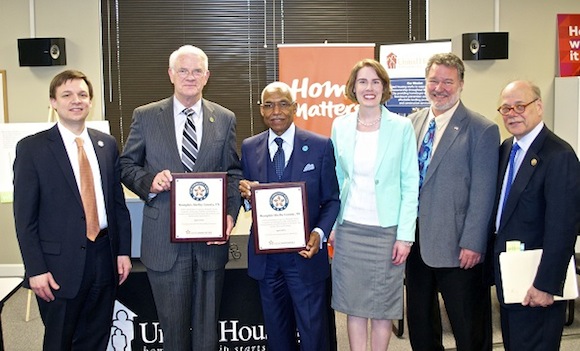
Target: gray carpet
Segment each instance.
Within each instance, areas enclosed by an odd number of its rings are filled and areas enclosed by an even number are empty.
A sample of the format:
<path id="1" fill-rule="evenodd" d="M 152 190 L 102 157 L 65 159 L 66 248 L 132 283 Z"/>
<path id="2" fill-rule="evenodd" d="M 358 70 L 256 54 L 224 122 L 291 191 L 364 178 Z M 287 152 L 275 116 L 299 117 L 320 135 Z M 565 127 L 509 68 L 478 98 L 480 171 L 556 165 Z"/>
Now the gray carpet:
<path id="1" fill-rule="evenodd" d="M 30 317 L 30 321 L 25 322 L 27 299 L 27 290 L 22 288 L 6 302 L 2 312 L 2 320 L 5 351 L 41 351 L 42 345 L 43 326 L 39 316 L 35 298 L 32 299 Z M 565 351 L 580 350 L 580 298 L 575 305 L 575 318 L 572 325 L 565 327 L 561 350 Z M 348 351 L 348 341 L 346 333 L 346 320 L 344 315 L 336 314 L 339 351 Z M 390 343 L 389 350 L 411 350 L 408 338 L 407 327 L 405 326 L 404 335 L 400 338 L 393 336 Z M 494 350 L 503 350 L 501 343 L 501 333 L 499 329 L 499 315 L 497 303 L 494 303 Z M 447 350 L 453 350 L 455 345 L 449 326 L 448 321 L 444 320 L 444 343 Z"/>

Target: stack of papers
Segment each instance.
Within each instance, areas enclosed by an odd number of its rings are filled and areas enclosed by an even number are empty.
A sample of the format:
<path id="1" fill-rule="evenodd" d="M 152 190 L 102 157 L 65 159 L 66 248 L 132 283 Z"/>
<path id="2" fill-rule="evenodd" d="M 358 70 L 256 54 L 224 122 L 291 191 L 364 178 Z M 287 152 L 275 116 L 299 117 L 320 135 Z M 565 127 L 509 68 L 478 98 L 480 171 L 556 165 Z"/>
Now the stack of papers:
<path id="1" fill-rule="evenodd" d="M 506 304 L 522 302 L 528 290 L 533 284 L 541 258 L 543 250 L 541 249 L 511 252 L 502 252 L 499 257 L 500 267 L 503 289 L 504 300 Z M 563 292 L 563 296 L 554 296 L 554 300 L 570 300 L 578 297 L 578 290 L 574 256 L 572 256 L 568 266 L 564 288 Z"/>

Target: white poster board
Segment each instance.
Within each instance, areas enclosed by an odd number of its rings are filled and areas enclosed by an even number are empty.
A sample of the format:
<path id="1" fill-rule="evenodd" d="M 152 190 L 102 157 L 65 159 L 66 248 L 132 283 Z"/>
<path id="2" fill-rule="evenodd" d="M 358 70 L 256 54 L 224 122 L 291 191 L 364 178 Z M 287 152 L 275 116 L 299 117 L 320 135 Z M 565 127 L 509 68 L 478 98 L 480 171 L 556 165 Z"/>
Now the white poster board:
<path id="1" fill-rule="evenodd" d="M 8 202 L 12 202 L 13 196 L 13 165 L 15 157 L 16 145 L 19 141 L 25 137 L 53 127 L 55 122 L 49 123 L 0 123 L 0 202 L 4 203 Z M 110 134 L 109 121 L 86 121 L 87 127 L 95 129 L 105 133 Z"/>

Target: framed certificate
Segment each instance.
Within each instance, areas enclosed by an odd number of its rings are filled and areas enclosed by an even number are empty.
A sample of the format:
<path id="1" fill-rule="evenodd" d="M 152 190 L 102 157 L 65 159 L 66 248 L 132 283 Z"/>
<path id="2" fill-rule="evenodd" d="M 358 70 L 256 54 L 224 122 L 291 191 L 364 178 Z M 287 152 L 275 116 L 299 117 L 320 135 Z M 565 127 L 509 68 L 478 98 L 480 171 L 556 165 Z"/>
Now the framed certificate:
<path id="1" fill-rule="evenodd" d="M 310 236 L 308 217 L 305 182 L 291 182 L 289 183 L 276 183 L 260 184 L 252 186 L 251 198 L 252 202 L 252 213 L 255 253 L 297 252 L 305 248 Z"/>
<path id="2" fill-rule="evenodd" d="M 210 173 L 172 173 L 173 180 L 171 184 L 170 219 L 171 242 L 211 241 L 226 241 L 226 172 L 212 172 Z"/>

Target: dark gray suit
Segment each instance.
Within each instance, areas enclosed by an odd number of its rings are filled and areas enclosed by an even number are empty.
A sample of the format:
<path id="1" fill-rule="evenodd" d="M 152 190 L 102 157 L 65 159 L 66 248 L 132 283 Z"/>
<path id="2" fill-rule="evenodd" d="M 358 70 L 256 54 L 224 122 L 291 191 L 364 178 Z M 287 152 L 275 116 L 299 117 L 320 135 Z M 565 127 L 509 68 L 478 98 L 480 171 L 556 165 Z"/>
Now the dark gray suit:
<path id="1" fill-rule="evenodd" d="M 148 271 L 164 336 L 164 343 L 168 350 L 181 350 L 188 349 L 201 350 L 217 348 L 217 317 L 223 282 L 224 269 L 228 259 L 228 245 L 208 245 L 204 243 L 170 243 L 170 192 L 162 192 L 151 198 L 148 193 L 157 172 L 167 169 L 174 173 L 185 172 L 176 143 L 173 103 L 173 96 L 135 109 L 130 133 L 121 157 L 123 183 L 145 201 L 143 216 L 141 258 Z M 228 198 L 227 213 L 236 219 L 240 205 L 240 199 L 237 187 L 242 174 L 236 148 L 236 121 L 234 113 L 209 100 L 202 100 L 203 116 L 203 133 L 198 156 L 193 172 L 228 172 L 227 194 Z M 197 282 L 199 278 L 190 276 L 196 270 L 202 272 L 211 272 L 217 275 L 209 282 Z M 181 274 L 175 271 L 181 269 L 189 271 Z M 189 331 L 190 325 L 194 334 Z"/>
<path id="2" fill-rule="evenodd" d="M 484 334 L 480 313 L 487 313 L 476 308 L 489 300 L 489 288 L 484 288 L 481 263 L 468 270 L 459 268 L 459 255 L 462 247 L 485 255 L 488 236 L 488 226 L 494 202 L 498 162 L 499 132 L 497 125 L 484 117 L 468 109 L 460 102 L 437 146 L 430 163 L 419 196 L 419 216 L 417 230 L 417 244 L 413 246 L 407 265 L 407 305 L 410 337 L 414 350 L 426 349 L 431 350 L 441 349 L 441 323 L 437 297 L 438 291 L 443 295 L 459 350 L 480 349 L 483 335 L 491 343 L 491 335 Z M 410 116 L 419 140 L 423 137 L 423 128 L 428 122 L 428 108 Z"/>

